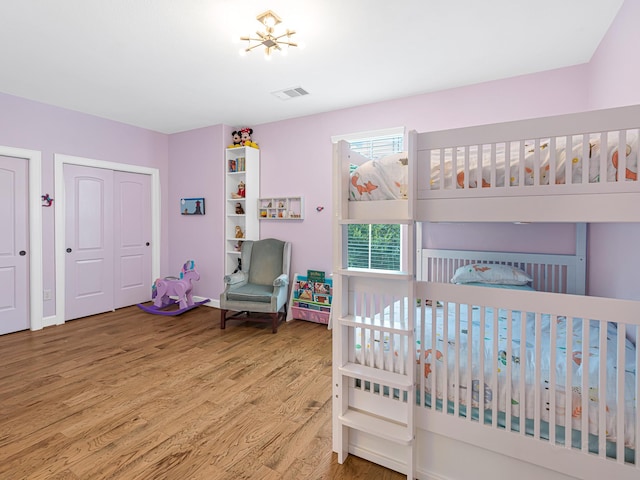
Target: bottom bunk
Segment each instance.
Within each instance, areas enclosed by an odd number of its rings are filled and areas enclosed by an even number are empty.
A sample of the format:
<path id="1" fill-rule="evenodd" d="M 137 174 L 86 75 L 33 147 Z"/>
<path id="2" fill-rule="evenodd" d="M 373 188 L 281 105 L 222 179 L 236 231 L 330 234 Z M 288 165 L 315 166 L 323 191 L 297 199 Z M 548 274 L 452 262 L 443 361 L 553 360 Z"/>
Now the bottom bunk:
<path id="1" fill-rule="evenodd" d="M 407 466 L 402 446 L 363 431 L 349 433 L 349 452 L 402 472 L 414 471 L 419 478 L 469 478 L 484 474 L 514 475 L 520 478 L 640 478 L 640 458 L 638 452 L 640 382 L 637 376 L 640 354 L 634 343 L 640 326 L 639 302 L 576 295 L 584 290 L 584 277 L 577 270 L 581 262 L 570 256 L 505 254 L 502 261 L 494 253 L 423 250 L 421 281 L 415 283 L 413 294 L 400 299 L 390 297 L 384 280 L 349 278 L 344 308 L 353 322 L 348 337 L 350 361 L 370 368 L 402 373 L 408 364 L 414 366 L 415 389 L 404 389 L 356 378 L 349 380 L 349 409 L 384 416 L 413 404 L 415 465 Z M 406 328 L 408 312 L 413 310 L 414 345 L 408 345 L 407 337 L 394 333 Z M 470 284 L 443 283 L 452 274 Z"/>

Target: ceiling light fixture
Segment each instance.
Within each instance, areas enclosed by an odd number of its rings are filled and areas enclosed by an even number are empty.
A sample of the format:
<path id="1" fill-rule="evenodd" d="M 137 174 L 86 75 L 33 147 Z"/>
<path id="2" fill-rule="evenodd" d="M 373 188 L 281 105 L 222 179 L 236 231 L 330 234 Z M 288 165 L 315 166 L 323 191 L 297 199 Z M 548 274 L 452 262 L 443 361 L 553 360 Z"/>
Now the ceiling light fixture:
<path id="1" fill-rule="evenodd" d="M 277 36 L 274 32 L 274 27 L 282 21 L 280 17 L 272 11 L 269 10 L 255 17 L 265 29 L 263 32 L 259 31 L 256 32 L 257 38 L 253 38 L 249 36 L 244 36 L 239 39 L 248 42 L 248 46 L 239 51 L 243 55 L 258 47 L 265 46 L 265 57 L 270 60 L 271 53 L 275 50 L 279 50 L 282 54 L 286 54 L 288 47 L 297 47 L 297 43 L 291 42 L 289 38 L 297 32 L 288 29 L 283 33 Z"/>

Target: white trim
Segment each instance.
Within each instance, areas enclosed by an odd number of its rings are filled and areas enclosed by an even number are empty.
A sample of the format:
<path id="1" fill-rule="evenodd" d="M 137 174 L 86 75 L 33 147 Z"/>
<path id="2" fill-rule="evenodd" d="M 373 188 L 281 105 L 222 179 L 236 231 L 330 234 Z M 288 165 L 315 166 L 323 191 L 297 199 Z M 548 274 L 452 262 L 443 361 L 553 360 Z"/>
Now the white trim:
<path id="1" fill-rule="evenodd" d="M 208 298 L 209 298 L 210 301 L 200 306 L 219 308 L 220 308 L 220 304 L 219 299 L 213 299 L 209 297 L 194 296 L 193 298 L 194 302 L 198 302 L 203 301 Z"/>
<path id="2" fill-rule="evenodd" d="M 46 328 L 47 327 L 56 325 L 57 319 L 56 315 L 52 315 L 54 316 L 48 316 L 43 318 L 42 322 L 42 326 Z"/>
<path id="3" fill-rule="evenodd" d="M 31 330 L 39 330 L 43 328 L 43 269 L 42 252 L 43 248 L 42 239 L 42 204 L 40 191 L 42 187 L 41 176 L 41 151 L 29 150 L 4 146 L 0 146 L 0 155 L 18 158 L 25 158 L 28 162 L 29 236 L 29 321 Z"/>
<path id="4" fill-rule="evenodd" d="M 405 127 L 394 127 L 390 128 L 377 130 L 366 131 L 331 136 L 332 143 L 336 143 L 342 140 L 349 142 L 351 142 L 359 140 L 375 138 L 391 136 L 404 136 L 405 132 Z"/>
<path id="5" fill-rule="evenodd" d="M 61 154 L 54 154 L 55 200 L 55 238 L 56 252 L 55 257 L 56 267 L 56 309 L 55 324 L 60 325 L 65 323 L 65 265 L 65 207 L 64 203 L 65 195 L 63 164 L 70 164 L 134 173 L 146 174 L 151 176 L 152 239 L 151 243 L 152 253 L 152 281 L 160 276 L 160 231 L 161 227 L 160 206 L 161 205 L 159 169 L 92 159 Z"/>

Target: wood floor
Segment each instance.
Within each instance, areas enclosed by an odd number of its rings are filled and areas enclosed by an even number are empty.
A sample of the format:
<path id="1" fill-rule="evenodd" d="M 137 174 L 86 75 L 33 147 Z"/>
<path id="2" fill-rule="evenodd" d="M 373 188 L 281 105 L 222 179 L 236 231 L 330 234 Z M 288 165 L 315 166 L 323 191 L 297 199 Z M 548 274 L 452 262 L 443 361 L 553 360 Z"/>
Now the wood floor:
<path id="1" fill-rule="evenodd" d="M 34 332 L 28 331 L 0 336 L 0 479 L 128 479 L 398 479 L 407 477 L 352 456 L 341 466 L 331 448 L 331 332 L 322 325 L 299 321 L 282 324 L 275 335 L 268 324 L 229 322 L 225 331 L 219 329 L 219 310 L 203 306 L 175 318 L 150 315 L 133 306 Z"/>

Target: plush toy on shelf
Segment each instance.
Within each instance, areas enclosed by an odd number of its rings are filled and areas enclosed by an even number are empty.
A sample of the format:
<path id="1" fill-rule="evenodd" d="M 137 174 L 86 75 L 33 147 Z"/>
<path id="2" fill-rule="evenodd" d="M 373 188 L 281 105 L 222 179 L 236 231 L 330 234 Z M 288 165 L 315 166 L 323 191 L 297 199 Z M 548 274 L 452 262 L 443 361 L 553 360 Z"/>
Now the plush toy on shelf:
<path id="1" fill-rule="evenodd" d="M 251 138 L 251 136 L 253 133 L 253 129 L 246 127 L 241 129 L 240 129 L 239 133 L 240 131 L 241 142 L 243 146 L 247 146 L 255 148 L 259 148 L 257 144 L 258 143 L 253 142 Z"/>
<path id="2" fill-rule="evenodd" d="M 232 134 L 233 142 L 232 144 L 227 147 L 229 148 L 233 148 L 240 147 L 242 146 L 241 133 L 240 131 L 233 131 Z"/>
<path id="3" fill-rule="evenodd" d="M 239 215 L 241 215 L 245 213 L 241 203 L 239 201 L 235 206 L 235 213 Z"/>
<path id="4" fill-rule="evenodd" d="M 238 188 L 237 193 L 233 193 L 232 192 L 231 197 L 235 199 L 241 198 L 245 198 L 245 183 L 241 180 L 238 185 Z"/>
<path id="5" fill-rule="evenodd" d="M 244 233 L 241 227 L 240 226 L 236 226 L 235 229 L 235 238 L 244 238 Z"/>

